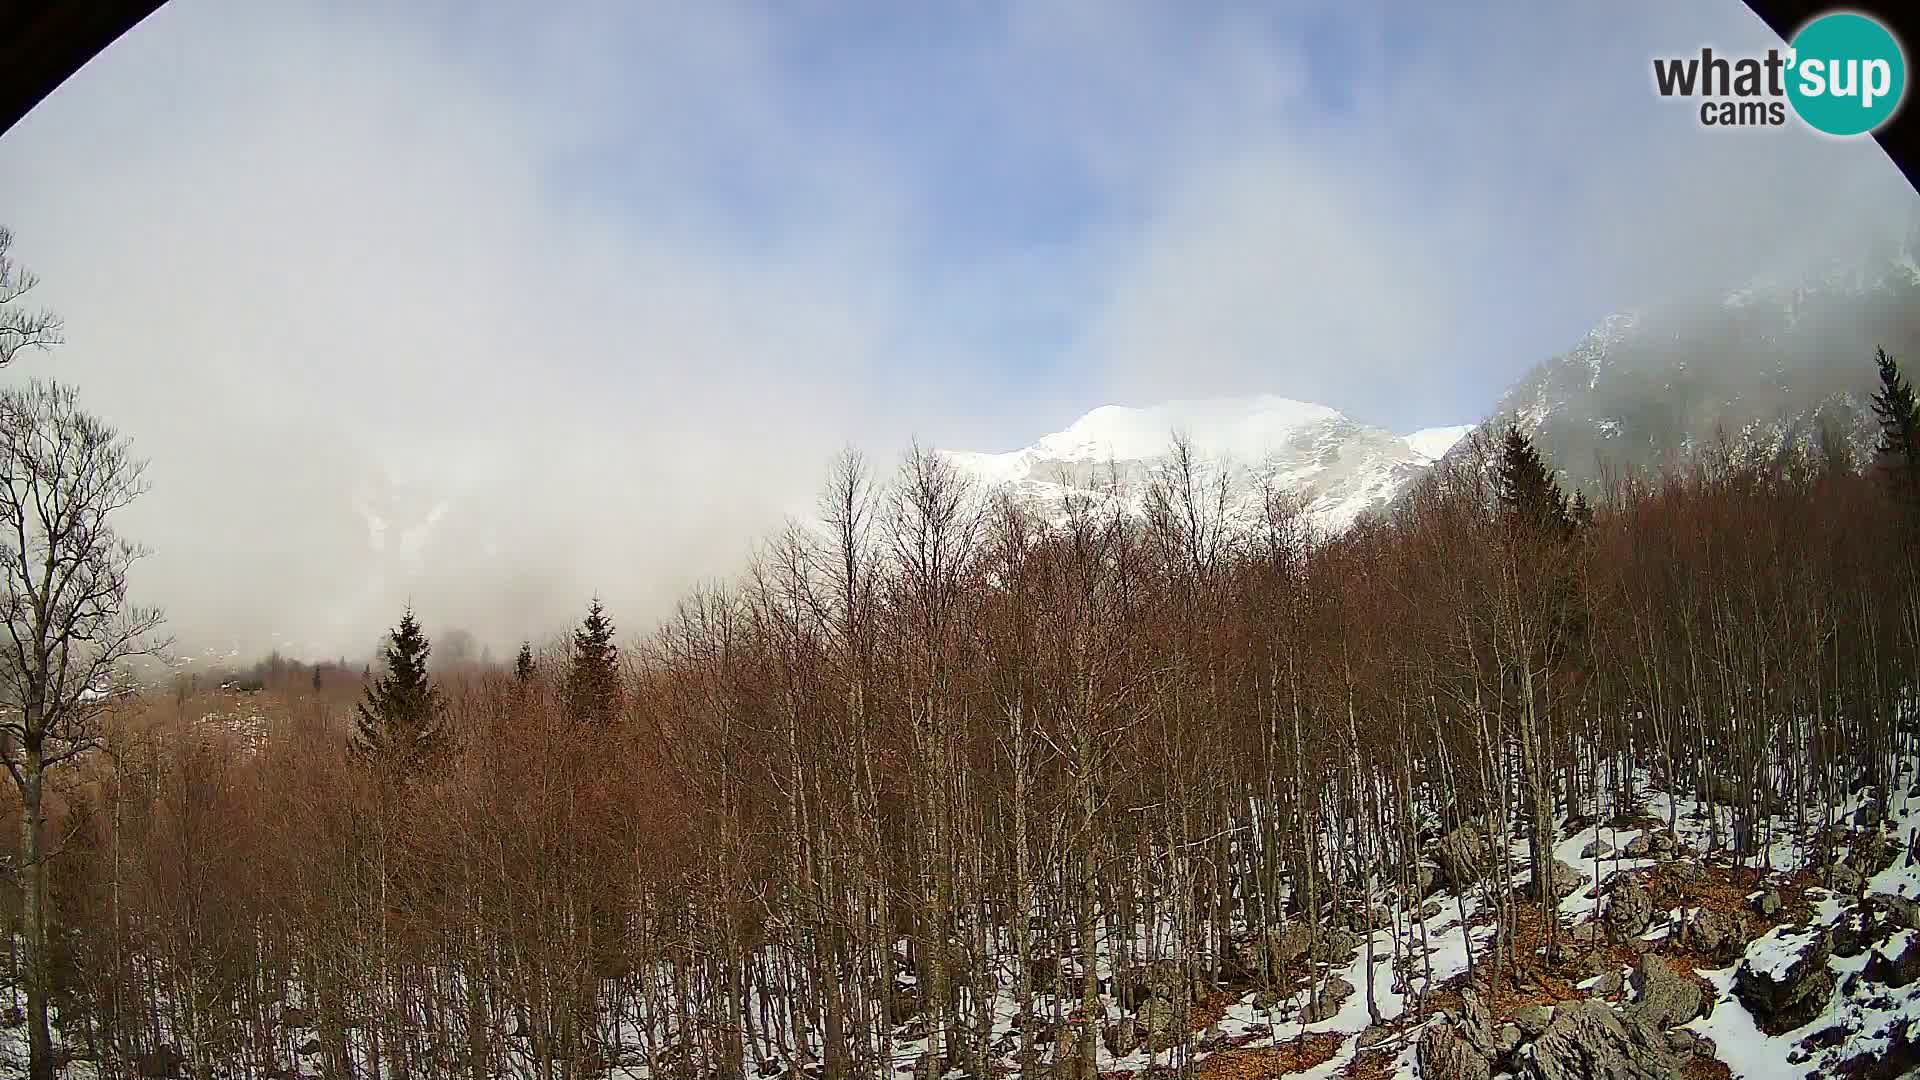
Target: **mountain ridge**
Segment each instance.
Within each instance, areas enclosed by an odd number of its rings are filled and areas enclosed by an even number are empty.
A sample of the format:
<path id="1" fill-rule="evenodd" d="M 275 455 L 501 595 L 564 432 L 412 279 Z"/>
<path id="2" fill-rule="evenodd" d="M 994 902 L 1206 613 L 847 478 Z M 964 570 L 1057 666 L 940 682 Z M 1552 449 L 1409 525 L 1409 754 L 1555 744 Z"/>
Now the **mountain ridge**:
<path id="1" fill-rule="evenodd" d="M 1142 513 L 1155 469 L 1180 436 L 1189 440 L 1202 475 L 1212 484 L 1225 477 L 1234 482 L 1227 516 L 1244 519 L 1260 513 L 1263 486 L 1278 486 L 1301 497 L 1308 518 L 1325 530 L 1340 531 L 1367 512 L 1388 505 L 1471 428 L 1471 424 L 1426 428 L 1403 436 L 1357 422 L 1329 406 L 1268 394 L 1176 400 L 1145 406 L 1103 405 L 1025 447 L 1004 453 L 940 451 L 950 463 L 989 489 L 1006 489 L 1044 515 L 1057 517 L 1074 496 L 1117 504 L 1129 512 Z"/>

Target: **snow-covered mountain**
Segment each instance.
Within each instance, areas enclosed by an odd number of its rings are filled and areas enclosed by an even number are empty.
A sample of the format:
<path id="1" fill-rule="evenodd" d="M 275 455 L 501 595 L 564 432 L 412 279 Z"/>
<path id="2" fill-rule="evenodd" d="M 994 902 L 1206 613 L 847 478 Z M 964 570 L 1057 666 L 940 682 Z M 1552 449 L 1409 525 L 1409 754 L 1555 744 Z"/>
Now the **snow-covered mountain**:
<path id="1" fill-rule="evenodd" d="M 1321 528 L 1340 532 L 1366 511 L 1385 508 L 1477 427 L 1492 436 L 1510 422 L 1522 427 L 1575 486 L 1589 486 L 1607 470 L 1657 469 L 1723 439 L 1735 456 L 1764 460 L 1790 447 L 1842 443 L 1856 462 L 1865 462 L 1876 432 L 1869 406 L 1877 346 L 1907 361 L 1920 356 L 1920 261 L 1915 260 L 1916 234 L 1875 251 L 1794 271 L 1775 271 L 1731 289 L 1674 299 L 1658 307 L 1609 315 L 1567 352 L 1536 364 L 1508 389 L 1479 425 L 1435 428 L 1402 436 L 1361 424 L 1328 407 L 1272 396 L 1171 402 L 1143 408 L 1108 406 L 1093 410 L 1065 429 L 1011 453 L 952 452 L 949 459 L 988 485 L 1010 488 L 1044 512 L 1056 514 L 1071 495 L 1117 501 L 1139 512 L 1153 474 L 1179 430 L 1190 436 L 1207 479 L 1234 468 L 1235 494 L 1228 513 L 1244 519 L 1259 515 L 1263 481 L 1298 495 Z"/>
<path id="2" fill-rule="evenodd" d="M 1769 275 L 1732 290 L 1671 301 L 1657 308 L 1610 315 L 1566 353 L 1538 364 L 1513 385 L 1492 410 L 1485 427 L 1491 432 L 1513 422 L 1533 436 L 1546 455 L 1577 484 L 1594 480 L 1603 469 L 1654 469 L 1722 439 L 1736 456 L 1765 460 L 1789 446 L 1812 446 L 1834 436 L 1861 462 L 1876 436 L 1868 404 L 1876 379 L 1873 351 L 1880 346 L 1902 360 L 1920 357 L 1920 270 L 1909 243 L 1897 249 L 1829 263 L 1808 272 Z"/>
<path id="3" fill-rule="evenodd" d="M 990 487 L 1009 488 L 1047 515 L 1057 514 L 1072 496 L 1119 501 L 1134 512 L 1143 508 L 1154 472 L 1180 432 L 1189 438 L 1205 478 L 1211 481 L 1228 469 L 1233 488 L 1230 516 L 1251 517 L 1259 513 L 1264 482 L 1298 495 L 1314 523 L 1332 532 L 1344 529 L 1365 511 L 1387 505 L 1472 427 L 1464 426 L 1431 428 L 1403 436 L 1359 423 L 1329 407 L 1273 396 L 1168 402 L 1148 407 L 1103 406 L 1025 448 L 1006 453 L 947 451 L 946 456 L 964 472 Z"/>

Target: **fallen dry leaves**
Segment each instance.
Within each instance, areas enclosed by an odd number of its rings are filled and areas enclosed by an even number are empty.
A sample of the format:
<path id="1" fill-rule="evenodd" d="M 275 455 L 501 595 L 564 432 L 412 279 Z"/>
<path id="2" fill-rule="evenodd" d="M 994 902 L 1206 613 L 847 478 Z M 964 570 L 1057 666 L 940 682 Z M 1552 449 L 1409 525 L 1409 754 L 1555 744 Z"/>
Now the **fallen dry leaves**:
<path id="1" fill-rule="evenodd" d="M 1346 1036 L 1334 1033 L 1319 1033 L 1296 1039 L 1291 1039 L 1271 1047 L 1227 1050 L 1209 1055 L 1198 1067 L 1198 1076 L 1205 1080 L 1267 1080 L 1306 1070 L 1332 1059 L 1346 1040 Z"/>

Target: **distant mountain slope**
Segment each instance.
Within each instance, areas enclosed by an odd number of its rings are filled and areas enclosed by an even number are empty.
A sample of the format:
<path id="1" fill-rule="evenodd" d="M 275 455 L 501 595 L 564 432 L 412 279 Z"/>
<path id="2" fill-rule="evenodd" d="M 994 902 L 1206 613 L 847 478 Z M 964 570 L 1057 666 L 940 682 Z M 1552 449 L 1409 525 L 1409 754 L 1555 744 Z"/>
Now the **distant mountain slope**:
<path id="1" fill-rule="evenodd" d="M 1846 265 L 1834 264 L 1795 280 L 1765 279 L 1722 295 L 1610 316 L 1567 353 L 1537 365 L 1506 392 L 1483 427 L 1492 433 L 1512 422 L 1529 432 L 1554 464 L 1579 484 L 1592 482 L 1604 468 L 1651 469 L 1725 437 L 1736 455 L 1765 457 L 1818 440 L 1824 429 L 1842 437 L 1862 459 L 1875 438 L 1868 402 L 1876 380 L 1872 354 L 1878 345 L 1920 367 L 1920 267 L 1904 244 L 1901 249 Z"/>
<path id="2" fill-rule="evenodd" d="M 1305 500 L 1309 517 L 1328 531 L 1342 530 L 1365 511 L 1387 505 L 1471 427 L 1432 428 L 1405 437 L 1359 423 L 1326 406 L 1272 396 L 1169 402 L 1141 409 L 1112 405 L 1093 410 L 1066 428 L 1012 453 L 946 452 L 946 456 L 969 475 L 990 486 L 1009 488 L 1046 514 L 1057 514 L 1073 494 L 1103 499 L 1117 498 L 1134 511 L 1141 509 L 1153 470 L 1171 447 L 1175 431 L 1188 435 L 1209 477 L 1224 468 L 1244 470 L 1230 514 L 1248 516 L 1258 514 L 1260 481 L 1268 479 Z"/>

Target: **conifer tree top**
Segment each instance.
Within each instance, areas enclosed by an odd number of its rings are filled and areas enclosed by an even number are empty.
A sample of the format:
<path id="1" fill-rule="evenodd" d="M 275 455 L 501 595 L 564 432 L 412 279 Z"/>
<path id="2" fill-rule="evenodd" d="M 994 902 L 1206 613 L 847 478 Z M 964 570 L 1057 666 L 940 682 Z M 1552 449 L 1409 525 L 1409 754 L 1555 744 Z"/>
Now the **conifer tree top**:
<path id="1" fill-rule="evenodd" d="M 430 643 L 409 606 L 382 652 L 386 672 L 367 687 L 363 702 L 358 706 L 353 747 L 361 757 L 402 774 L 411 774 L 426 764 L 440 748 L 443 736 L 441 699 L 428 674 Z"/>
<path id="2" fill-rule="evenodd" d="M 1902 373 L 1896 360 L 1882 348 L 1875 351 L 1880 384 L 1871 404 L 1880 432 L 1876 447 L 1878 464 L 1896 491 L 1904 497 L 1909 510 L 1920 514 L 1920 410 L 1912 383 Z"/>
<path id="3" fill-rule="evenodd" d="M 588 614 L 575 634 L 576 649 L 600 651 L 610 647 L 615 628 L 612 620 L 606 616 L 602 602 L 597 597 L 591 602 Z"/>
<path id="4" fill-rule="evenodd" d="M 1532 440 L 1515 425 L 1509 425 L 1502 440 L 1498 465 L 1499 497 L 1503 511 L 1518 525 L 1548 535 L 1563 535 L 1570 531 L 1574 520 L 1566 496 Z"/>

